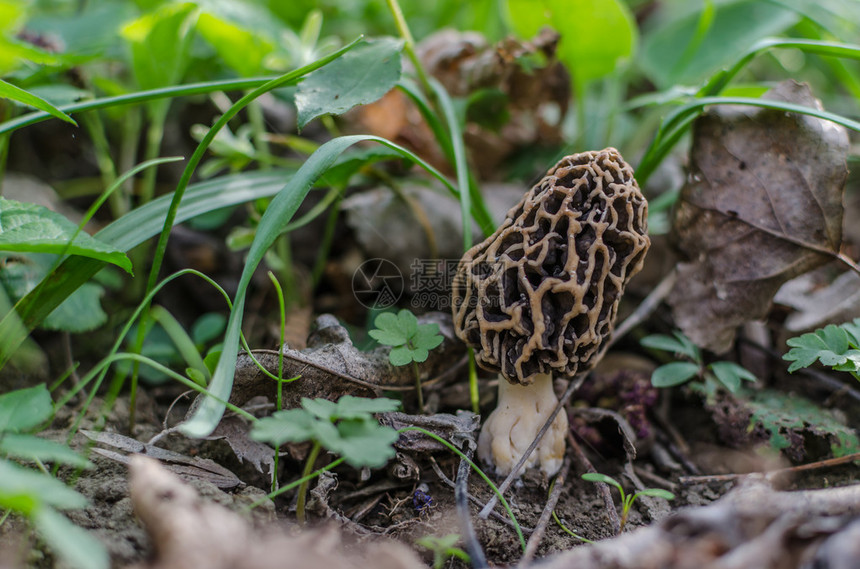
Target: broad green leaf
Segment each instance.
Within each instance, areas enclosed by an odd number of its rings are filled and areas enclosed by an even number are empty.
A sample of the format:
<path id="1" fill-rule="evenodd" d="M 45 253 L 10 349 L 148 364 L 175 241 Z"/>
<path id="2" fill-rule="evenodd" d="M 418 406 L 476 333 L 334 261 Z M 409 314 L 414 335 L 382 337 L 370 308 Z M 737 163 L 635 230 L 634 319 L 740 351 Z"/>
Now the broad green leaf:
<path id="1" fill-rule="evenodd" d="M 439 332 L 439 326 L 435 323 L 428 324 L 420 324 L 412 340 L 413 345 L 429 350 L 431 350 L 437 347 L 444 341 L 444 337 Z"/>
<path id="2" fill-rule="evenodd" d="M 708 3 L 696 2 L 697 9 L 689 12 L 679 18 L 667 18 L 647 28 L 643 35 L 640 62 L 643 69 L 661 90 L 677 84 L 696 84 L 718 68 L 732 62 L 742 55 L 748 46 L 765 37 L 778 34 L 797 22 L 799 18 L 795 12 L 774 2 L 761 2 L 757 0 L 732 0 L 716 3 L 716 8 L 707 30 L 701 38 L 696 37 L 703 10 L 708 10 Z M 698 44 L 697 49 L 691 54 L 684 48 L 694 42 Z"/>
<path id="3" fill-rule="evenodd" d="M 379 425 L 375 420 L 350 419 L 342 421 L 337 426 L 342 445 L 340 449 L 330 449 L 339 453 L 352 466 L 357 468 L 366 467 L 376 468 L 384 466 L 396 453 L 393 445 L 399 437 L 397 431 L 389 427 Z"/>
<path id="4" fill-rule="evenodd" d="M 429 356 L 429 350 L 422 347 L 416 347 L 411 349 L 411 359 L 416 362 L 420 363 L 426 361 Z"/>
<path id="5" fill-rule="evenodd" d="M 558 58 L 565 63 L 575 82 L 584 83 L 607 76 L 615 71 L 620 61 L 633 55 L 637 37 L 635 21 L 625 3 L 617 0 L 507 0 L 510 22 L 520 36 L 527 39 L 533 37 L 543 26 L 551 26 L 562 36 L 557 51 Z"/>
<path id="6" fill-rule="evenodd" d="M 131 262 L 122 251 L 84 233 L 79 231 L 76 225 L 63 216 L 40 205 L 10 200 L 0 197 L 0 250 L 6 251 L 79 255 L 115 264 L 131 273 L 132 269 Z M 69 243 L 74 235 L 74 241 Z"/>
<path id="7" fill-rule="evenodd" d="M 645 347 L 666 351 L 672 353 L 676 353 L 680 354 L 685 353 L 685 346 L 679 341 L 671 336 L 659 334 L 655 334 L 644 337 L 640 340 L 640 344 Z"/>
<path id="8" fill-rule="evenodd" d="M 403 334 L 398 331 L 393 331 L 380 329 L 369 330 L 368 334 L 375 340 L 382 345 L 397 346 L 403 345 L 408 339 Z"/>
<path id="9" fill-rule="evenodd" d="M 719 382 L 724 386 L 732 393 L 736 393 L 741 385 L 741 377 L 738 372 L 738 368 L 743 369 L 731 362 L 721 361 L 712 363 L 708 367 L 714 374 Z"/>
<path id="10" fill-rule="evenodd" d="M 77 126 L 77 122 L 45 100 L 31 93 L 17 87 L 0 79 L 0 98 L 10 99 L 18 102 L 46 112 L 59 119 L 70 123 Z"/>
<path id="11" fill-rule="evenodd" d="M 660 388 L 670 387 L 682 384 L 694 377 L 699 373 L 699 365 L 689 362 L 673 362 L 659 367 L 653 372 L 651 380 L 653 386 Z"/>
<path id="12" fill-rule="evenodd" d="M 206 12 L 200 15 L 197 24 L 197 31 L 209 42 L 226 64 L 242 76 L 251 76 L 265 72 L 264 60 L 274 49 L 274 43 L 268 37 L 211 13 Z"/>
<path id="13" fill-rule="evenodd" d="M 394 86 L 400 77 L 401 71 L 400 52 L 403 45 L 402 41 L 391 38 L 379 38 L 365 42 L 328 65 L 308 75 L 299 86 L 295 99 L 298 110 L 298 127 L 302 128 L 313 119 L 324 114 L 341 114 L 357 105 L 370 103 L 380 98 Z"/>
<path id="14" fill-rule="evenodd" d="M 0 439 L 0 454 L 8 455 L 17 458 L 28 460 L 38 460 L 65 464 L 81 468 L 89 468 L 93 466 L 88 460 L 67 446 L 56 442 L 32 435 L 13 433 L 4 433 Z"/>
<path id="15" fill-rule="evenodd" d="M 406 309 L 401 309 L 398 314 L 397 317 L 400 329 L 409 339 L 412 339 L 418 330 L 418 324 L 417 317 L 410 311 Z"/>
<path id="16" fill-rule="evenodd" d="M 86 498 L 57 479 L 47 474 L 25 468 L 6 460 L 0 459 L 0 505 L 5 504 L 7 500 L 16 500 L 22 497 L 30 496 L 37 509 L 40 504 L 45 504 L 62 509 L 77 509 L 85 507 L 88 502 Z"/>
<path id="17" fill-rule="evenodd" d="M 50 330 L 59 330 L 76 333 L 92 330 L 104 324 L 107 320 L 107 314 L 103 311 L 100 300 L 104 293 L 104 288 L 93 282 L 87 282 L 73 292 L 41 322 L 40 328 Z M 48 275 L 56 260 L 56 255 L 21 253 L 5 260 L 5 265 L 0 271 L 0 282 L 11 298 L 17 301 L 31 291 Z"/>
<path id="18" fill-rule="evenodd" d="M 192 29 L 196 19 L 196 8 L 193 3 L 166 3 L 153 11 L 145 14 L 122 28 L 121 34 L 131 46 L 132 62 L 132 70 L 139 86 L 145 90 L 175 84 L 182 78 L 187 61 Z M 167 100 L 158 102 L 166 104 Z"/>
<path id="19" fill-rule="evenodd" d="M 334 402 L 321 398 L 312 399 L 308 398 L 302 398 L 301 403 L 302 407 L 316 417 L 323 420 L 332 421 L 337 418 L 337 406 Z"/>
<path id="20" fill-rule="evenodd" d="M 290 409 L 276 412 L 269 417 L 261 419 L 254 424 L 251 434 L 252 439 L 269 443 L 276 447 L 286 442 L 301 442 L 312 440 L 315 436 L 317 419 L 304 409 Z"/>
<path id="21" fill-rule="evenodd" d="M 336 414 L 337 418 L 342 419 L 356 419 L 364 417 L 370 418 L 370 414 L 397 411 L 400 407 L 400 401 L 382 397 L 374 398 L 367 398 L 344 395 L 337 401 Z"/>
<path id="22" fill-rule="evenodd" d="M 74 524 L 63 515 L 50 508 L 39 508 L 33 513 L 32 520 L 40 535 L 52 550 L 59 557 L 69 566 L 78 569 L 107 569 L 110 565 L 108 553 L 103 545 L 91 534 L 82 528 Z"/>
<path id="23" fill-rule="evenodd" d="M 226 318 L 223 314 L 212 312 L 204 314 L 195 321 L 191 328 L 191 336 L 194 342 L 201 346 L 213 341 L 221 335 L 226 325 Z"/>
<path id="24" fill-rule="evenodd" d="M 406 345 L 393 347 L 389 354 L 389 360 L 392 365 L 399 366 L 407 365 L 413 361 L 413 351 Z"/>
<path id="25" fill-rule="evenodd" d="M 20 432 L 34 428 L 49 419 L 53 413 L 53 407 L 50 395 L 44 384 L 33 387 L 16 390 L 0 395 L 0 436 L 6 432 Z"/>

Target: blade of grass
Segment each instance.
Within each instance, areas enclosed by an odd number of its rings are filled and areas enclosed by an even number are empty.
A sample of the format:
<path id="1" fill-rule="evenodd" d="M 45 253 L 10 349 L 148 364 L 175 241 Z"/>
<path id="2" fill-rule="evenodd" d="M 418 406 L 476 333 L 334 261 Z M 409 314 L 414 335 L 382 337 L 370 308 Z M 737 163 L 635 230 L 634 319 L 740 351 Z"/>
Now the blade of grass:
<path id="1" fill-rule="evenodd" d="M 860 133 L 860 123 L 844 116 L 818 109 L 797 104 L 760 98 L 736 97 L 700 97 L 678 108 L 667 117 L 644 155 L 636 171 L 637 179 L 642 186 L 686 131 L 689 126 L 707 105 L 745 105 L 808 115 L 830 121 Z"/>
<path id="2" fill-rule="evenodd" d="M 68 115 L 55 107 L 47 101 L 27 91 L 0 79 L 0 98 L 6 98 L 38 109 L 54 117 L 77 126 L 77 122 Z"/>
<path id="3" fill-rule="evenodd" d="M 422 167 L 438 179 L 456 196 L 459 192 L 440 172 L 412 153 L 394 143 L 378 137 L 365 135 L 355 135 L 337 138 L 325 143 L 307 160 L 286 185 L 274 198 L 261 218 L 238 285 L 224 340 L 223 351 L 210 385 L 210 391 L 220 399 L 226 399 L 231 391 L 246 293 L 251 277 L 267 251 L 288 224 L 310 189 L 315 183 L 346 149 L 360 142 L 373 141 L 391 148 Z M 207 436 L 215 428 L 223 413 L 223 407 L 214 398 L 205 400 L 190 419 L 179 428 L 187 435 L 195 437 Z"/>

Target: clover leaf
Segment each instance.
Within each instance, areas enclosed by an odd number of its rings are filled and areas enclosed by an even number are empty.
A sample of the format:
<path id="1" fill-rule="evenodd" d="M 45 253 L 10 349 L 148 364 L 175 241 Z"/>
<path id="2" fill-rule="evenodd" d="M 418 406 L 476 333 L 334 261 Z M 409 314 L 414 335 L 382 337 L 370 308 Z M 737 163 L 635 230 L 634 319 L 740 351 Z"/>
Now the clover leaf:
<path id="1" fill-rule="evenodd" d="M 787 340 L 786 344 L 792 348 L 782 358 L 792 362 L 788 369 L 789 373 L 810 366 L 817 361 L 838 371 L 847 371 L 860 380 L 860 317 L 851 322 L 838 326 L 831 324 L 823 328 Z"/>
<path id="2" fill-rule="evenodd" d="M 419 324 L 417 318 L 409 310 L 403 309 L 398 313 L 381 313 L 375 320 L 376 329 L 369 331 L 369 335 L 381 344 L 393 347 L 388 356 L 391 365 L 400 366 L 414 362 L 423 362 L 427 360 L 430 350 L 439 346 L 445 340 L 439 333 L 439 327 L 436 323 L 424 324 Z"/>
<path id="3" fill-rule="evenodd" d="M 398 410 L 400 401 L 385 398 L 367 399 L 347 395 L 334 402 L 319 398 L 315 399 L 303 398 L 300 408 L 279 411 L 257 422 L 252 432 L 252 438 L 278 446 L 286 442 L 313 442 L 330 451 L 343 457 L 348 464 L 355 467 L 382 467 L 395 453 L 393 446 L 398 436 L 394 429 L 379 425 L 372 414 Z"/>

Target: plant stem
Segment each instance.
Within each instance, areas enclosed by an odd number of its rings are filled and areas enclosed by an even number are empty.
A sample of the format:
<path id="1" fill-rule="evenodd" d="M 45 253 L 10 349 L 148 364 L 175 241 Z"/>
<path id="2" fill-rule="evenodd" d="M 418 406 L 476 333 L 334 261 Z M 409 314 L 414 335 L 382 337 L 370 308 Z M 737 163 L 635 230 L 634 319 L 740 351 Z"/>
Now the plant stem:
<path id="1" fill-rule="evenodd" d="M 298 492 L 296 508 L 297 519 L 300 525 L 305 525 L 306 521 L 305 508 L 307 491 L 311 477 L 310 476 L 313 470 L 313 466 L 318 456 L 321 449 L 320 443 L 315 441 L 307 459 L 302 475 L 303 481 L 299 487 Z"/>
<path id="2" fill-rule="evenodd" d="M 468 358 L 469 386 L 470 398 L 474 414 L 480 414 L 480 399 L 475 358 L 473 349 L 469 348 Z"/>
<path id="3" fill-rule="evenodd" d="M 400 7 L 398 0 L 386 0 L 393 16 L 399 33 L 404 40 L 404 50 L 415 68 L 415 71 L 424 91 L 432 96 L 433 90 L 431 89 L 427 74 L 423 66 L 414 49 L 415 45 L 413 37 Z"/>
<path id="4" fill-rule="evenodd" d="M 416 386 L 419 412 L 424 413 L 424 405 L 422 385 L 420 378 L 419 370 L 417 363 L 413 359 L 412 363 L 416 381 Z"/>

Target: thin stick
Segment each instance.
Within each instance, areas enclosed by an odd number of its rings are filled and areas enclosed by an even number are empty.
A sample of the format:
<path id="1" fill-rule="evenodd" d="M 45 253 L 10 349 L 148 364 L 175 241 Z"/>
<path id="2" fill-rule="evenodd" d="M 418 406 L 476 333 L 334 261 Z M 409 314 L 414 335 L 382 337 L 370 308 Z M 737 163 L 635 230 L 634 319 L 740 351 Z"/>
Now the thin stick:
<path id="1" fill-rule="evenodd" d="M 463 539 L 466 550 L 470 557 L 471 566 L 475 569 L 482 569 L 488 567 L 486 557 L 478 540 L 471 518 L 468 501 L 468 480 L 471 468 L 469 461 L 473 451 L 474 442 L 467 442 L 463 451 L 464 455 L 459 463 L 455 488 L 455 496 L 456 508 L 460 524 L 461 538 Z"/>
<path id="2" fill-rule="evenodd" d="M 621 523 L 608 484 L 601 482 L 595 483 L 599 493 L 603 499 L 614 534 L 619 534 L 621 529 Z M 582 450 L 572 433 L 568 433 L 568 442 L 575 453 L 584 466 L 587 472 L 596 473 L 597 471 Z"/>
<path id="3" fill-rule="evenodd" d="M 441 481 L 451 488 L 455 488 L 456 486 L 455 482 L 446 476 L 433 456 L 430 456 L 431 465 L 434 471 Z M 513 529 L 515 524 L 508 518 L 494 511 L 489 516 Z M 472 494 L 468 494 L 469 501 L 479 507 L 484 503 Z M 530 535 L 533 531 L 533 529 L 525 526 L 520 526 L 523 533 Z"/>
<path id="4" fill-rule="evenodd" d="M 545 534 L 547 525 L 551 517 L 557 503 L 560 498 L 571 464 L 570 456 L 566 457 L 560 470 L 555 480 L 547 502 L 534 530 L 527 543 L 526 549 L 522 558 L 519 564 L 520 568 L 529 565 L 537 550 Z"/>
<path id="5" fill-rule="evenodd" d="M 612 346 L 632 329 L 646 320 L 658 307 L 662 301 L 666 298 L 676 282 L 678 273 L 677 268 L 673 268 L 653 290 L 640 304 L 632 314 L 628 317 L 616 328 L 607 344 L 606 349 Z"/>
<path id="6" fill-rule="evenodd" d="M 582 374 L 570 381 L 567 389 L 561 398 L 553 411 L 523 455 L 511 472 L 498 487 L 500 493 L 503 494 L 518 477 L 521 469 L 547 432 L 560 411 L 569 400 L 575 391 L 580 387 L 587 375 L 588 374 Z M 486 519 L 494 508 L 497 502 L 497 497 L 494 495 L 487 503 L 479 514 L 479 518 Z"/>
<path id="7" fill-rule="evenodd" d="M 853 453 L 845 456 L 817 461 L 812 463 L 779 469 L 764 473 L 753 473 L 697 476 L 687 476 L 679 477 L 679 484 L 686 485 L 700 483 L 733 481 L 734 480 L 745 478 L 752 475 L 764 475 L 769 479 L 785 474 L 805 471 L 834 466 L 860 461 L 860 453 Z"/>

